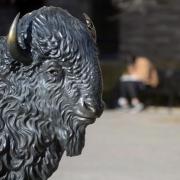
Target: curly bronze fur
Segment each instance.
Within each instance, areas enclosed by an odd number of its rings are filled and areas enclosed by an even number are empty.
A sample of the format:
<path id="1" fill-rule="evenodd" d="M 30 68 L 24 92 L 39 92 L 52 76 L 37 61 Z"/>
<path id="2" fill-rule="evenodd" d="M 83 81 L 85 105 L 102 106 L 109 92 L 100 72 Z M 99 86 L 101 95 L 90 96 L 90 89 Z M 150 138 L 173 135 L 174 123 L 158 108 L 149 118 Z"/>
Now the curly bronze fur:
<path id="1" fill-rule="evenodd" d="M 67 155 L 71 156 L 80 154 L 84 146 L 85 130 L 86 126 L 94 122 L 95 118 L 99 117 L 103 110 L 102 101 L 102 85 L 101 74 L 98 62 L 97 51 L 95 43 L 91 34 L 85 24 L 72 16 L 66 11 L 60 8 L 50 7 L 44 7 L 26 15 L 20 19 L 18 26 L 18 42 L 21 48 L 30 51 L 32 58 L 32 63 L 27 66 L 13 58 L 9 51 L 5 37 L 0 37 L 0 180 L 46 180 L 57 168 L 63 153 L 65 150 Z"/>

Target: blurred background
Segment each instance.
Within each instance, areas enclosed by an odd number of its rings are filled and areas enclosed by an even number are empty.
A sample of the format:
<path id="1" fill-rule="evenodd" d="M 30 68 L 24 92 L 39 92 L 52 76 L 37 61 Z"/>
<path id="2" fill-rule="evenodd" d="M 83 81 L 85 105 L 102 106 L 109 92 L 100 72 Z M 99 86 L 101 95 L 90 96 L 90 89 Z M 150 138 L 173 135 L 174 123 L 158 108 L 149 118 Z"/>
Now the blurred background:
<path id="1" fill-rule="evenodd" d="M 94 127 L 88 129 L 85 149 L 82 155 L 77 157 L 73 160 L 70 158 L 64 157 L 59 169 L 51 179 L 56 180 L 76 179 L 81 180 L 110 180 L 108 179 L 117 180 L 121 179 L 126 180 L 179 180 L 180 176 L 179 168 L 180 164 L 180 128 L 179 123 L 180 111 L 179 109 L 180 103 L 180 0 L 0 0 L 0 35 L 6 35 L 15 15 L 20 11 L 22 16 L 26 13 L 39 8 L 45 5 L 59 6 L 67 10 L 73 15 L 81 19 L 84 11 L 90 16 L 94 23 L 97 33 L 97 43 L 104 84 L 103 93 L 103 97 L 106 106 L 106 110 L 100 120 L 96 122 Z M 142 112 L 135 115 L 126 111 L 121 112 L 118 102 L 120 95 L 120 78 L 123 74 L 125 65 L 124 61 L 127 57 L 127 53 L 137 57 L 142 56 L 148 58 L 157 70 L 159 82 L 156 88 L 151 88 L 139 95 L 146 108 Z"/>

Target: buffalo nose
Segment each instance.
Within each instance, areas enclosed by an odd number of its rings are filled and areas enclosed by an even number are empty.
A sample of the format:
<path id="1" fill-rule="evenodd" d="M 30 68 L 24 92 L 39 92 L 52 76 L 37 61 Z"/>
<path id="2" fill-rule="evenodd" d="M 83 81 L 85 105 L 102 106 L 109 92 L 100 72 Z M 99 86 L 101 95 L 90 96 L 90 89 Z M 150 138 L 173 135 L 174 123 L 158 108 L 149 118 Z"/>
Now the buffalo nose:
<path id="1" fill-rule="evenodd" d="M 85 101 L 82 97 L 79 102 L 79 106 L 80 104 L 78 114 L 85 117 L 94 118 L 100 117 L 103 111 L 104 107 L 104 105 L 102 101 L 101 101 L 97 103 L 97 102 L 90 99 L 85 99 Z"/>

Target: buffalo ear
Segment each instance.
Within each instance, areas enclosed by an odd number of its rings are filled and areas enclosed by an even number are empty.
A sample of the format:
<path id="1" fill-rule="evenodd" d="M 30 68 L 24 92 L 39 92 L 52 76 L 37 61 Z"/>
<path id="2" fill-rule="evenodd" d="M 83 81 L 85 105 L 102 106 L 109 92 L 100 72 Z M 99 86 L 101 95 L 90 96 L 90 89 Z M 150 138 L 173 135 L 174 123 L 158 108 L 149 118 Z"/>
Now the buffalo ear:
<path id="1" fill-rule="evenodd" d="M 92 36 L 96 43 L 96 30 L 94 25 L 92 21 L 89 16 L 85 13 L 83 13 L 83 16 L 85 20 L 87 26 L 92 35 Z"/>
<path id="2" fill-rule="evenodd" d="M 18 42 L 17 27 L 19 20 L 20 13 L 18 13 L 13 22 L 10 28 L 9 33 L 7 37 L 7 42 L 11 56 L 17 61 L 18 61 L 24 64 L 25 65 L 29 65 L 32 61 L 32 57 L 31 59 L 30 53 L 29 53 L 20 47 L 19 43 Z"/>

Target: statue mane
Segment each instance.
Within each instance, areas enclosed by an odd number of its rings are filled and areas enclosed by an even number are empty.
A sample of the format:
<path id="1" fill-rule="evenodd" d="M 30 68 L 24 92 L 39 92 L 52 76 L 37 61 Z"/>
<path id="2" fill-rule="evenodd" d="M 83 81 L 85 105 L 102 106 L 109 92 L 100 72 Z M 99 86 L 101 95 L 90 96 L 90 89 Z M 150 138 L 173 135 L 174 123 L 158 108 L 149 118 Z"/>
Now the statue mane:
<path id="1" fill-rule="evenodd" d="M 64 152 L 69 156 L 73 156 L 81 154 L 85 141 L 85 134 L 86 126 L 95 122 L 95 119 L 101 115 L 103 110 L 101 73 L 98 61 L 95 39 L 95 30 L 90 25 L 90 19 L 88 18 L 89 26 L 70 15 L 67 11 L 53 7 L 43 7 L 24 16 L 19 21 L 19 15 L 17 15 L 10 29 L 10 34 L 6 37 L 0 37 L 0 180 L 46 180 L 57 168 L 60 160 Z M 93 32 L 93 37 L 90 31 L 90 28 Z"/>

